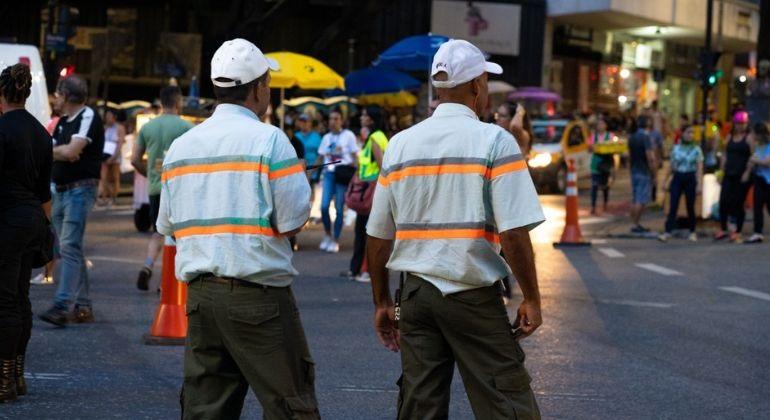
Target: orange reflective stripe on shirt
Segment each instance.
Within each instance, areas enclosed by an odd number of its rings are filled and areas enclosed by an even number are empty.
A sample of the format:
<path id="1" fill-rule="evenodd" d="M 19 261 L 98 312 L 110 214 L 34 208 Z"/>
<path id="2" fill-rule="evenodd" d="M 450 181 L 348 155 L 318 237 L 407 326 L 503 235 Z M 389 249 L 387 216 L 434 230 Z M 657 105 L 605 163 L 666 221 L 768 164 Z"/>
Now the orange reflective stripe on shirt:
<path id="1" fill-rule="evenodd" d="M 495 244 L 500 242 L 499 236 L 495 231 L 494 227 L 481 223 L 473 223 L 436 223 L 402 224 L 398 225 L 396 229 L 396 239 L 401 240 L 432 240 L 455 239 L 484 239 Z"/>

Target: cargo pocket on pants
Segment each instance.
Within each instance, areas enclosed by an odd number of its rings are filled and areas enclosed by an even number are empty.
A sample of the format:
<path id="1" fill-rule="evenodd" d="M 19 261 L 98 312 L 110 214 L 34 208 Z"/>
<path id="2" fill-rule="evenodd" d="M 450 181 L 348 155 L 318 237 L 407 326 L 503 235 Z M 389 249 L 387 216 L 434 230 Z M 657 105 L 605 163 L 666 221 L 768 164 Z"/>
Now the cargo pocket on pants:
<path id="1" fill-rule="evenodd" d="M 522 366 L 512 371 L 496 375 L 493 378 L 495 388 L 506 398 L 509 409 L 505 410 L 507 412 L 513 411 L 513 418 L 518 419 L 540 419 L 540 413 L 532 391 L 530 386 L 531 378 L 525 368 Z"/>
<path id="2" fill-rule="evenodd" d="M 320 413 L 318 412 L 317 403 L 311 393 L 292 397 L 285 397 L 286 407 L 290 419 L 295 420 L 313 420 L 320 419 Z"/>

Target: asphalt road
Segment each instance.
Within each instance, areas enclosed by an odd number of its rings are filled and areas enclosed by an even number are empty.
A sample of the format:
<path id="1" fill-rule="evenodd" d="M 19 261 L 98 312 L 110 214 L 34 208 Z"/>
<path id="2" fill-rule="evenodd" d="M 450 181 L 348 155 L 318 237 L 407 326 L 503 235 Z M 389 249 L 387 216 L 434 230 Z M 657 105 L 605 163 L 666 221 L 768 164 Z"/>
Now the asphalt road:
<path id="1" fill-rule="evenodd" d="M 770 245 L 732 245 L 703 239 L 696 244 L 676 240 L 666 244 L 644 239 L 606 239 L 607 232 L 626 230 L 624 219 L 610 216 L 582 218 L 584 234 L 600 240 L 589 248 L 557 250 L 550 244 L 561 232 L 563 220 L 562 197 L 543 197 L 549 221 L 532 232 L 543 298 L 544 326 L 523 344 L 534 387 L 544 418 L 584 419 L 701 418 L 768 418 L 770 401 Z M 179 417 L 178 392 L 181 381 L 182 347 L 145 346 L 140 337 L 148 330 L 158 301 L 157 294 L 135 290 L 135 277 L 143 259 L 147 236 L 133 230 L 130 208 L 93 212 L 88 226 L 86 252 L 92 263 L 92 293 L 97 323 L 55 329 L 36 319 L 28 353 L 29 394 L 15 403 L 0 407 L 0 418 L 29 419 L 166 419 Z M 317 392 L 322 416 L 327 419 L 394 419 L 400 359 L 380 346 L 371 329 L 372 306 L 369 286 L 337 277 L 349 261 L 351 231 L 346 229 L 342 253 L 331 255 L 316 250 L 322 232 L 316 225 L 300 235 L 301 249 L 294 260 L 302 275 L 295 281 L 294 289 L 317 368 Z M 473 418 L 458 376 L 452 386 L 451 419 Z M 49 306 L 56 286 L 32 286 L 33 309 L 39 314 Z M 259 406 L 252 394 L 248 397 L 243 418 L 261 418 Z M 660 227 L 659 213 L 648 223 Z"/>

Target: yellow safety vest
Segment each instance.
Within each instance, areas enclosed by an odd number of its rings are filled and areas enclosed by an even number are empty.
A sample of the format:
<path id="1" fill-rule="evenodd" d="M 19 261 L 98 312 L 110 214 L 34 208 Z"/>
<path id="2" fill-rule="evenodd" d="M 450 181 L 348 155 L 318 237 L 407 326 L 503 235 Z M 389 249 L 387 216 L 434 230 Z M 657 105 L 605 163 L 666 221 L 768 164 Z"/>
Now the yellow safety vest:
<path id="1" fill-rule="evenodd" d="M 380 149 L 384 153 L 388 144 L 388 140 L 386 136 L 382 131 L 378 130 L 371 134 L 370 134 L 364 147 L 359 154 L 358 158 L 359 166 L 359 178 L 363 181 L 376 181 L 380 173 L 380 169 L 372 153 L 372 141 L 376 142 Z"/>

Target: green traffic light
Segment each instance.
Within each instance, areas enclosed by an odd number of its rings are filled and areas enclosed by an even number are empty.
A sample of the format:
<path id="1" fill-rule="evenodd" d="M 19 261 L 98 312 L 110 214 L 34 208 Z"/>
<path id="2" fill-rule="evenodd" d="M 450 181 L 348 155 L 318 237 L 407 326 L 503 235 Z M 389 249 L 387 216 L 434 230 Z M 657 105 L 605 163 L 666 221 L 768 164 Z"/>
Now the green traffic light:
<path id="1" fill-rule="evenodd" d="M 715 85 L 717 81 L 717 76 L 713 74 L 709 76 L 708 81 L 709 85 Z"/>

